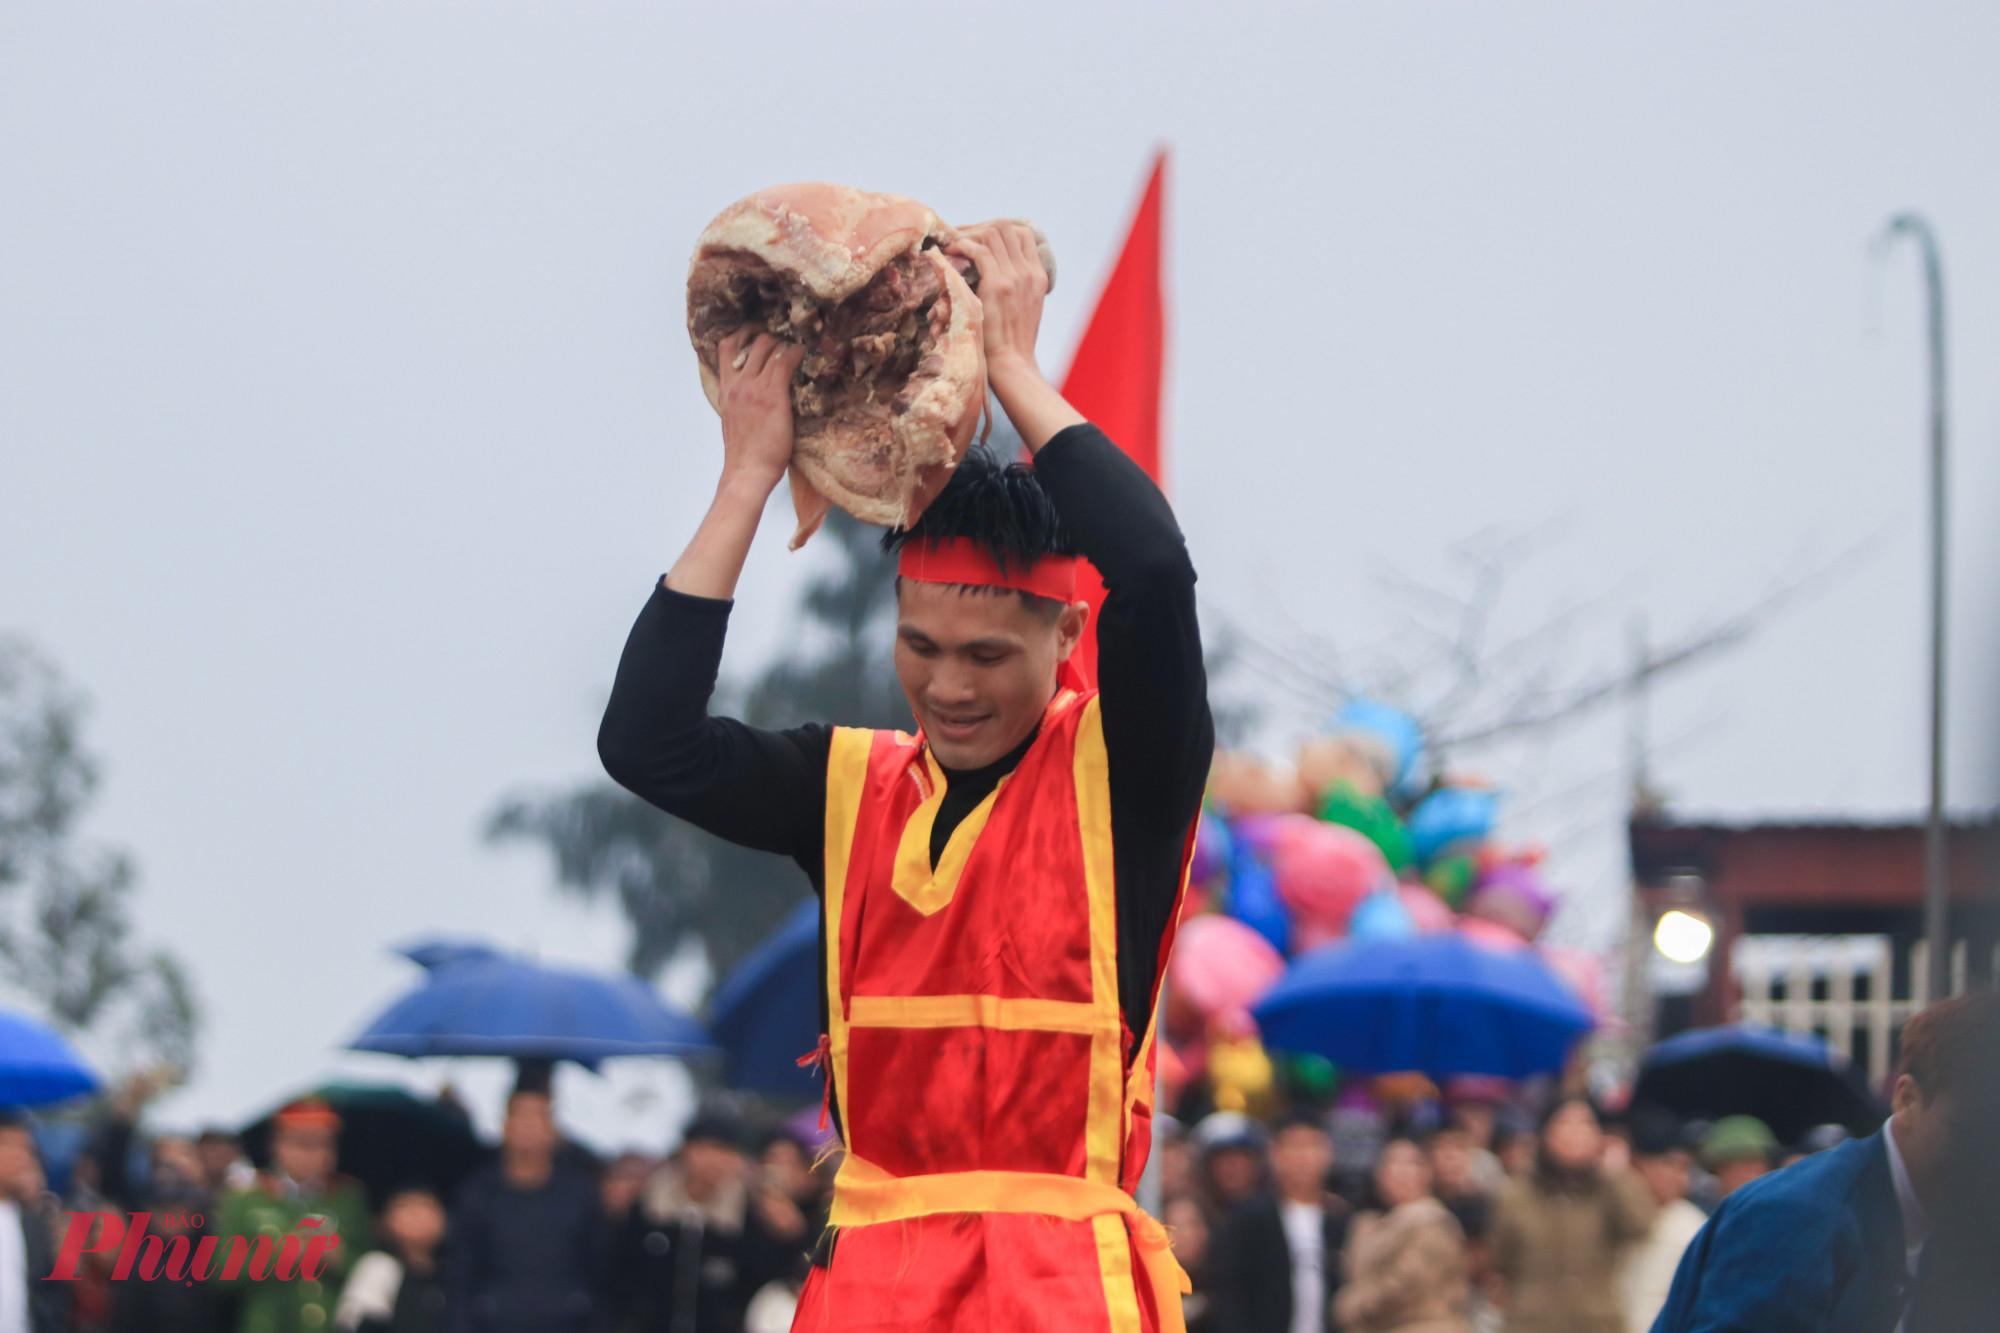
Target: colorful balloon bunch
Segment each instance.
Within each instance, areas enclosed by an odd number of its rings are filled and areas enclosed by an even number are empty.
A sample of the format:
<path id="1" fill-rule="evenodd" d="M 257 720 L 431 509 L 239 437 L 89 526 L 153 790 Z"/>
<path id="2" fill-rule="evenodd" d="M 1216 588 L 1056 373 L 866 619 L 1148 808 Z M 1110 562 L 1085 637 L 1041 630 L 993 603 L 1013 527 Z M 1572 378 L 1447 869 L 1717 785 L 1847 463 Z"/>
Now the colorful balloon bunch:
<path id="1" fill-rule="evenodd" d="M 1405 712 L 1371 700 L 1355 699 L 1330 718 L 1323 733 L 1305 740 L 1290 768 L 1240 753 L 1218 752 L 1192 850 L 1187 913 L 1170 967 L 1167 1035 L 1191 1077 L 1207 1074 L 1219 1106 L 1252 1109 L 1269 1086 L 1268 1060 L 1251 1087 L 1232 1083 L 1232 1070 L 1261 1068 L 1244 1045 L 1256 1041 L 1249 1009 L 1293 956 L 1339 942 L 1393 939 L 1453 928 L 1496 948 L 1532 948 L 1553 914 L 1557 898 L 1541 875 L 1539 850 L 1505 846 L 1495 836 L 1501 792 L 1475 779 L 1429 775 L 1421 726 Z M 1604 1016 L 1605 988 L 1600 960 L 1579 951 L 1544 947 L 1546 960 Z"/>

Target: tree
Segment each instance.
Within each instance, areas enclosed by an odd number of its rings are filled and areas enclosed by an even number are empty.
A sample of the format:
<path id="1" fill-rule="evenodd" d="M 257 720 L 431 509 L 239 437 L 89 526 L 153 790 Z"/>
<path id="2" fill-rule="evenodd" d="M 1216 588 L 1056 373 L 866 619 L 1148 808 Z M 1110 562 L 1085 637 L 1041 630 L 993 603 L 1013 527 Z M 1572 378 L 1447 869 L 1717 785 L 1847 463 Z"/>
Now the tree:
<path id="1" fill-rule="evenodd" d="M 1548 549 L 1555 534 L 1547 529 L 1491 530 L 1453 547 L 1454 578 L 1430 584 L 1389 569 L 1381 579 L 1401 622 L 1394 642 L 1371 650 L 1346 648 L 1300 632 L 1286 642 L 1244 634 L 1244 659 L 1254 670 L 1316 710 L 1329 710 L 1360 694 L 1406 707 L 1420 724 L 1433 761 L 1522 739 L 1544 737 L 1635 696 L 1660 679 L 1686 672 L 1746 643 L 1754 635 L 1849 575 L 1872 554 L 1877 542 L 1861 542 L 1828 561 L 1800 561 L 1742 604 L 1698 619 L 1661 643 L 1636 643 L 1628 660 L 1604 666 L 1582 647 L 1608 617 L 1608 596 L 1563 599 L 1519 631 L 1503 630 L 1500 605 L 1522 566 Z"/>
<path id="2" fill-rule="evenodd" d="M 0 976 L 43 1007 L 49 1019 L 68 1033 L 90 1033 L 135 1064 L 159 1062 L 185 1070 L 192 1066 L 199 1008 L 184 968 L 168 951 L 146 949 L 133 939 L 129 902 L 137 874 L 124 851 L 83 842 L 76 827 L 98 783 L 98 766 L 81 744 L 82 703 L 50 662 L 17 636 L 0 636 Z"/>
<path id="3" fill-rule="evenodd" d="M 613 900 L 632 929 L 626 966 L 649 979 L 684 949 L 701 949 L 713 975 L 722 975 L 755 946 L 811 888 L 799 869 L 785 858 L 724 843 L 605 781 L 592 781 L 561 792 L 511 796 L 496 806 L 485 827 L 488 841 L 538 841 L 552 853 L 559 889 L 588 901 Z M 879 550 L 876 533 L 837 509 L 831 513 L 819 539 L 837 554 L 837 566 L 809 584 L 802 601 L 802 632 L 793 650 L 764 671 L 743 696 L 742 717 L 756 726 L 781 727 L 823 718 L 868 727 L 909 727 L 912 721 L 894 673 L 888 624 L 894 609 L 894 561 Z"/>

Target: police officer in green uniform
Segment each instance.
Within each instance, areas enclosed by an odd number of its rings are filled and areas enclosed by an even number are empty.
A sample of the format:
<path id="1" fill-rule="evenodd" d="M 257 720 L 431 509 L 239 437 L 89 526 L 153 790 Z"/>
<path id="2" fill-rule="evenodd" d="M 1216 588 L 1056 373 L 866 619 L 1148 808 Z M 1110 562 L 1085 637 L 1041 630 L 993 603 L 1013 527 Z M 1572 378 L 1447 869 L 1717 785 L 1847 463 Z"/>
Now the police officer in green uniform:
<path id="1" fill-rule="evenodd" d="M 301 1255 L 309 1237 L 336 1233 L 339 1239 L 317 1279 L 298 1276 L 287 1282 L 267 1273 L 263 1280 L 252 1280 L 248 1264 L 227 1286 L 235 1288 L 239 1310 L 238 1333 L 319 1333 L 328 1328 L 346 1272 L 371 1245 L 368 1202 L 358 1181 L 334 1173 L 340 1123 L 337 1113 L 319 1098 L 303 1098 L 287 1104 L 274 1118 L 271 1145 L 272 1172 L 260 1173 L 254 1186 L 226 1197 L 221 1206 L 217 1230 L 219 1247 L 228 1247 L 230 1236 L 242 1236 L 248 1244 L 268 1235 L 274 1251 L 287 1235 L 298 1234 Z M 317 1218 L 317 1226 L 301 1230 L 301 1222 Z"/>

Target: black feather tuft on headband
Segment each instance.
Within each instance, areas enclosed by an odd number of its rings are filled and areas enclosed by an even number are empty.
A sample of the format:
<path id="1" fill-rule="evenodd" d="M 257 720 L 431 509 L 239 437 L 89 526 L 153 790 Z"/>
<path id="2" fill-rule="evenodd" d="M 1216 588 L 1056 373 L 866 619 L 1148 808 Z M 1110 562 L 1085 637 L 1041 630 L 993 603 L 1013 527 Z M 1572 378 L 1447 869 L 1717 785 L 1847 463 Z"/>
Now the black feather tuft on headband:
<path id="1" fill-rule="evenodd" d="M 912 527 L 891 529 L 882 537 L 882 550 L 893 553 L 909 540 L 968 539 L 993 558 L 1005 574 L 1011 568 L 1029 571 L 1044 557 L 1076 554 L 1054 506 L 1029 465 L 1003 462 L 991 449 L 976 445 L 961 459 L 949 481 Z"/>

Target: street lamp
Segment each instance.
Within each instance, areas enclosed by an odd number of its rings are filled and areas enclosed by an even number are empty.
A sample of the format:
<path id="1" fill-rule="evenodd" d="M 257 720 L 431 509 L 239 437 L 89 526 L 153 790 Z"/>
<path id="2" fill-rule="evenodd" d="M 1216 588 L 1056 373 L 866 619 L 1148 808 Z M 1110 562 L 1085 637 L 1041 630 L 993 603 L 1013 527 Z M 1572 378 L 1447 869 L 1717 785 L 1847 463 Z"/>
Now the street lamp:
<path id="1" fill-rule="evenodd" d="M 1904 234 L 1915 239 L 1922 255 L 1927 290 L 1930 415 L 1931 583 L 1930 653 L 1931 657 L 1930 782 L 1924 858 L 1924 917 L 1928 959 L 1928 1000 L 1943 999 L 1949 991 L 1948 875 L 1944 801 L 1945 649 L 1946 639 L 1946 426 L 1944 322 L 1941 269 L 1936 235 L 1926 219 L 1911 211 L 1892 216 L 1882 240 L 1885 246 Z"/>
<path id="2" fill-rule="evenodd" d="M 1700 915 L 1680 910 L 1672 910 L 1663 914 L 1656 926 L 1654 937 L 1655 948 L 1665 957 L 1677 964 L 1696 964 L 1706 957 L 1713 943 L 1714 931 L 1709 922 Z"/>

